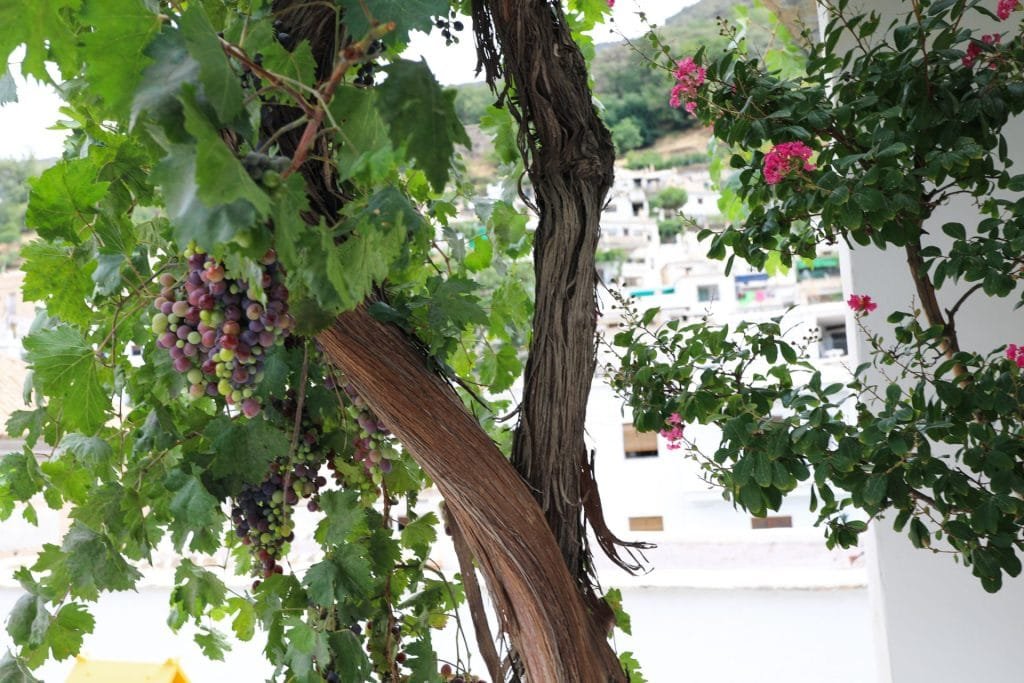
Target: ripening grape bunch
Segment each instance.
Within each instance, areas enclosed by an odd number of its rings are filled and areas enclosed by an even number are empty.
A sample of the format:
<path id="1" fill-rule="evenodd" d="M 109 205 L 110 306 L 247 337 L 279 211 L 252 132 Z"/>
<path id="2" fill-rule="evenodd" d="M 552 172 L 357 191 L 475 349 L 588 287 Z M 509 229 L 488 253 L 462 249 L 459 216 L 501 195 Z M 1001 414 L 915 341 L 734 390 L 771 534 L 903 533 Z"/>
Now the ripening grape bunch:
<path id="1" fill-rule="evenodd" d="M 391 444 L 391 433 L 380 419 L 372 411 L 353 386 L 332 376 L 327 376 L 326 383 L 329 389 L 340 385 L 347 399 L 346 412 L 353 421 L 353 450 L 351 459 L 354 463 L 361 464 L 365 472 L 378 484 L 382 475 L 390 472 L 393 466 L 392 457 L 396 454 Z M 330 460 L 327 464 L 333 471 L 336 480 L 343 484 L 344 476 L 337 460 Z"/>
<path id="2" fill-rule="evenodd" d="M 323 464 L 333 457 L 333 453 L 322 447 L 323 433 L 319 425 L 315 424 L 304 413 L 294 452 L 284 452 L 271 463 L 267 474 L 261 483 L 246 486 L 235 498 L 231 514 L 236 534 L 249 549 L 257 564 L 255 571 L 265 578 L 283 571 L 280 561 L 286 550 L 286 545 L 294 540 L 293 511 L 300 500 L 306 499 L 310 511 L 318 511 L 318 494 L 327 483 L 327 479 L 319 473 Z M 296 407 L 290 398 L 281 408 L 285 416 L 294 415 Z"/>
<path id="3" fill-rule="evenodd" d="M 157 311 L 152 318 L 152 330 L 157 336 L 157 344 L 168 351 L 175 369 L 187 377 L 189 384 L 189 395 L 196 398 L 206 395 L 221 398 L 230 405 L 238 405 L 245 416 L 252 417 L 259 413 L 261 407 L 254 388 L 262 379 L 266 352 L 275 345 L 282 343 L 294 322 L 288 311 L 288 292 L 275 253 L 270 249 L 261 260 L 263 268 L 261 285 L 266 297 L 266 304 L 262 303 L 254 290 L 244 279 L 232 279 L 222 263 L 192 244 L 186 251 L 187 273 L 181 281 L 169 272 L 160 276 L 161 291 L 154 304 Z"/>

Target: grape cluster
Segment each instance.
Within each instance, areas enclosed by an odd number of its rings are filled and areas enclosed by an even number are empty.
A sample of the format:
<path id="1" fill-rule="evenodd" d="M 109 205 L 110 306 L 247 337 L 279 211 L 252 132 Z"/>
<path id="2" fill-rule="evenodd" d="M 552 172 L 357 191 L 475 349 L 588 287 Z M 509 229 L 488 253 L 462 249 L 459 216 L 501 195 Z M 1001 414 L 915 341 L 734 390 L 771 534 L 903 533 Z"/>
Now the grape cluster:
<path id="1" fill-rule="evenodd" d="M 368 474 L 385 474 L 391 471 L 393 450 L 389 442 L 390 432 L 359 395 L 351 384 L 344 384 L 343 389 L 348 399 L 346 410 L 357 426 L 357 435 L 353 442 L 352 462 L 361 464 Z M 340 483 L 344 483 L 343 476 L 338 467 L 338 463 L 332 460 L 328 462 L 328 466 L 334 473 L 335 479 Z M 329 388 L 333 388 L 338 381 L 329 376 L 326 381 Z"/>
<path id="2" fill-rule="evenodd" d="M 288 293 L 274 252 L 269 250 L 262 260 L 263 269 L 261 286 L 266 294 L 267 304 L 261 304 L 255 291 L 243 279 L 230 279 L 221 263 L 193 245 L 186 253 L 188 274 L 180 283 L 172 273 L 163 273 L 160 277 L 161 291 L 154 303 L 157 311 L 152 318 L 152 330 L 157 336 L 157 346 L 168 350 L 175 369 L 186 376 L 190 384 L 189 395 L 196 398 L 206 395 L 223 398 L 228 404 L 239 405 L 246 417 L 254 417 L 260 410 L 260 401 L 255 395 L 255 385 L 260 381 L 267 350 L 283 341 L 293 324 L 287 305 Z"/>
<path id="3" fill-rule="evenodd" d="M 294 540 L 292 513 L 301 499 L 308 499 L 308 508 L 312 511 L 318 510 L 318 494 L 327 483 L 327 479 L 319 473 L 321 466 L 333 455 L 321 448 L 322 430 L 305 416 L 302 421 L 295 451 L 292 455 L 287 452 L 271 463 L 268 473 L 261 483 L 247 486 L 236 496 L 232 510 L 232 518 L 236 533 L 244 545 L 248 545 L 257 564 L 257 570 L 264 578 L 283 571 L 280 561 L 285 551 L 286 544 Z M 295 406 L 288 400 L 281 411 L 286 415 L 290 411 L 294 415 Z"/>
<path id="4" fill-rule="evenodd" d="M 464 27 L 463 22 L 458 20 L 456 11 L 452 10 L 448 18 L 440 17 L 434 20 L 435 27 L 441 29 L 441 33 L 445 40 L 447 45 L 451 45 L 459 42 L 459 38 L 453 35 L 452 31 L 461 32 Z"/>
<path id="5" fill-rule="evenodd" d="M 357 71 L 357 74 L 353 82 L 355 86 L 366 87 L 370 87 L 374 85 L 374 74 L 379 68 L 375 61 L 371 60 L 362 64 Z M 379 55 L 385 51 L 387 47 L 383 41 L 378 39 L 372 42 L 367 49 L 366 55 L 371 58 Z"/>

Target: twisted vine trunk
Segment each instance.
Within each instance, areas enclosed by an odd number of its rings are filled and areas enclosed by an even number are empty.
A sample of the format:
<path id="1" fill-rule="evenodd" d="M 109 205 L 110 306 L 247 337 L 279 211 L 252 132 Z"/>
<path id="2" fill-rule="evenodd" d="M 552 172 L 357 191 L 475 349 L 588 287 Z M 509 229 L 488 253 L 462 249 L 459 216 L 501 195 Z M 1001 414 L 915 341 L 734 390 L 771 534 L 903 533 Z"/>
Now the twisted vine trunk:
<path id="1" fill-rule="evenodd" d="M 625 681 L 622 670 L 601 629 L 591 619 L 577 586 L 561 559 L 560 552 L 542 512 L 525 484 L 447 384 L 428 370 L 421 355 L 397 327 L 379 322 L 360 309 L 343 314 L 318 339 L 328 357 L 337 364 L 372 408 L 380 416 L 436 484 L 485 577 L 503 628 L 510 638 L 531 680 L 540 683 Z"/>
<path id="2" fill-rule="evenodd" d="M 599 223 L 605 197 L 613 182 L 614 149 L 610 134 L 595 111 L 589 86 L 586 63 L 572 37 L 558 2 L 499 0 L 487 5 L 502 57 L 506 82 L 516 87 L 511 107 L 520 125 L 519 143 L 535 194 L 539 222 L 534 239 L 535 294 L 534 334 L 525 371 L 523 402 L 513 447 L 513 463 L 532 487 L 554 533 L 567 565 L 587 591 L 591 561 L 585 550 L 581 474 L 588 470 L 583 430 L 589 392 L 596 365 L 595 335 L 597 313 L 595 256 L 599 234 Z"/>
<path id="3" fill-rule="evenodd" d="M 342 314 L 318 339 L 325 352 L 437 485 L 458 530 L 479 564 L 505 632 L 530 681 L 538 683 L 582 683 L 625 682 L 625 675 L 607 640 L 609 610 L 594 594 L 582 518 L 584 506 L 599 520 L 599 504 L 587 464 L 583 436 L 586 402 L 595 365 L 596 281 L 594 262 L 601 208 L 612 181 L 613 150 L 610 137 L 592 106 L 585 64 L 557 4 L 541 0 L 504 0 L 488 3 L 509 73 L 517 86 L 520 141 L 537 194 L 540 222 L 536 237 L 537 305 L 521 423 L 517 430 L 514 460 L 527 480 L 506 460 L 449 386 L 429 370 L 418 348 L 396 327 L 376 321 L 362 308 Z M 323 78 L 337 49 L 323 19 L 332 12 L 301 0 L 276 0 L 274 8 L 297 41 L 309 38 Z M 309 161 L 300 167 L 316 211 L 329 217 L 344 201 L 323 168 Z M 279 108 L 264 113 L 264 129 L 277 130 L 300 113 Z M 280 137 L 282 152 L 298 144 L 294 134 Z"/>

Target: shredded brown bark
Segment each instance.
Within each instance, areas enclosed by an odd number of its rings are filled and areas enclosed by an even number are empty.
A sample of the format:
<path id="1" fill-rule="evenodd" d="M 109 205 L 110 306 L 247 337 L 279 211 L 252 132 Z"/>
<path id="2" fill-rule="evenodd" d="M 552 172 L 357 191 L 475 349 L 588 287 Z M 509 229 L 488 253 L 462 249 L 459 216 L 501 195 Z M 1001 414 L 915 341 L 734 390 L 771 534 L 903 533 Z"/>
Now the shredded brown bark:
<path id="1" fill-rule="evenodd" d="M 595 365 L 596 283 L 594 263 L 599 215 L 612 179 L 613 152 L 610 137 L 591 106 L 585 63 L 570 35 L 559 5 L 541 0 L 474 3 L 474 18 L 492 16 L 496 42 L 480 51 L 491 56 L 486 75 L 493 80 L 504 70 L 517 88 L 515 112 L 520 122 L 520 142 L 535 189 L 541 220 L 535 243 L 538 290 L 534 341 L 527 367 L 522 421 L 517 431 L 514 459 L 527 481 L 509 464 L 447 384 L 430 371 L 415 342 L 396 327 L 379 322 L 360 309 L 343 314 L 317 338 L 325 352 L 437 485 L 460 535 L 461 557 L 474 557 L 487 583 L 503 631 L 515 650 L 514 669 L 524 668 L 529 680 L 540 683 L 625 681 L 624 673 L 607 640 L 609 609 L 595 593 L 582 519 L 585 504 L 605 548 L 621 543 L 604 528 L 582 437 L 586 402 Z M 343 33 L 325 27 L 336 19 L 332 6 L 301 0 L 276 0 L 273 8 L 297 43 L 308 38 L 325 79 Z M 300 167 L 315 212 L 333 218 L 346 199 L 334 182 L 329 149 L 322 149 Z M 265 107 L 262 128 L 270 135 L 302 115 L 297 108 Z M 292 154 L 301 141 L 293 134 L 278 139 L 283 154 Z M 487 658 L 493 676 L 493 647 Z M 500 43 L 505 63 L 497 64 Z M 490 36 L 490 27 L 476 35 Z"/>
<path id="2" fill-rule="evenodd" d="M 611 136 L 594 108 L 585 60 L 573 38 L 558 1 L 475 0 L 473 10 L 478 59 L 496 95 L 500 90 L 496 78 L 502 75 L 515 96 L 505 99 L 519 126 L 518 142 L 535 195 L 532 201 L 540 218 L 534 241 L 536 296 L 532 343 L 524 377 L 524 394 L 513 449 L 513 463 L 531 485 L 561 548 L 563 557 L 589 601 L 598 605 L 583 519 L 588 518 L 603 551 L 620 566 L 631 571 L 640 570 L 640 563 L 620 557 L 619 547 L 644 548 L 646 544 L 622 542 L 605 526 L 584 440 L 584 420 L 596 362 L 597 278 L 595 262 L 601 212 L 613 182 L 615 154 Z"/>

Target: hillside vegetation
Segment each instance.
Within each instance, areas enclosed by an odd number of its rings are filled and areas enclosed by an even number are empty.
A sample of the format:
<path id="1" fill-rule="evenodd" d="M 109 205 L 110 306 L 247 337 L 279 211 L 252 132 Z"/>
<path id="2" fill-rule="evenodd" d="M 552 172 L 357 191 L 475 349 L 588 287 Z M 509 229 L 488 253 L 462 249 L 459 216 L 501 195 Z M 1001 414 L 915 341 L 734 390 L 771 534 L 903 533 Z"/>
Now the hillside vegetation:
<path id="1" fill-rule="evenodd" d="M 598 44 L 592 66 L 596 97 L 603 107 L 604 120 L 612 131 L 620 154 L 633 149 L 651 147 L 661 138 L 693 129 L 697 124 L 696 119 L 667 105 L 673 77 L 667 70 L 651 65 L 656 50 L 645 36 L 628 41 Z M 751 50 L 764 50 L 776 39 L 767 19 L 771 10 L 794 35 L 799 34 L 802 26 L 813 26 L 816 19 L 814 0 L 703 0 L 668 19 L 657 31 L 667 45 L 671 45 L 675 56 L 691 55 L 702 47 L 708 52 L 727 47 L 728 37 L 723 34 L 722 17 L 728 25 L 737 27 L 747 38 Z M 456 104 L 457 112 L 466 125 L 476 125 L 494 99 L 484 83 L 460 85 Z"/>

